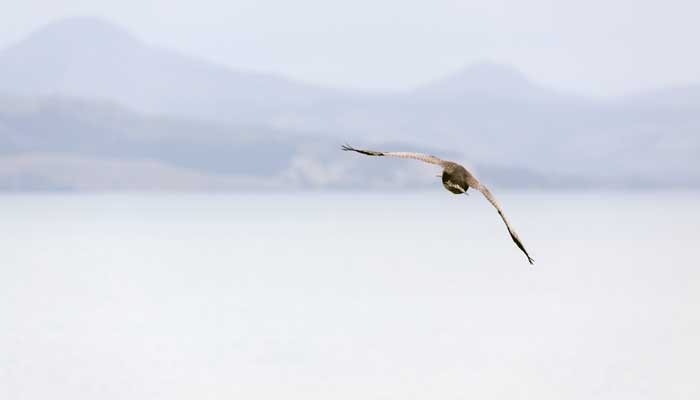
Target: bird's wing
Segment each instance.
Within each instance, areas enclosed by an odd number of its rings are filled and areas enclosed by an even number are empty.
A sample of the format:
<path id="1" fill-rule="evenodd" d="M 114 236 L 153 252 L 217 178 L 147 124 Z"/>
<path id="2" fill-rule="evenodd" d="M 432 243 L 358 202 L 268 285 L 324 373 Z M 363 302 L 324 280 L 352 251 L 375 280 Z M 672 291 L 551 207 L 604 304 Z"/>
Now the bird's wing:
<path id="1" fill-rule="evenodd" d="M 404 158 L 409 158 L 414 159 L 433 164 L 444 166 L 446 161 L 431 155 L 421 153 L 405 152 L 384 152 L 380 151 L 364 150 L 356 149 L 348 145 L 344 145 L 340 148 L 345 151 L 352 151 L 371 156 L 384 156 Z"/>
<path id="2" fill-rule="evenodd" d="M 512 239 L 517 246 L 526 256 L 530 264 L 534 264 L 534 261 L 529 255 L 515 231 L 513 230 L 505 216 L 500 206 L 493 195 L 488 188 L 483 185 L 479 185 L 478 189 L 486 198 L 497 210 L 499 214 L 504 222 L 507 228 Z"/>

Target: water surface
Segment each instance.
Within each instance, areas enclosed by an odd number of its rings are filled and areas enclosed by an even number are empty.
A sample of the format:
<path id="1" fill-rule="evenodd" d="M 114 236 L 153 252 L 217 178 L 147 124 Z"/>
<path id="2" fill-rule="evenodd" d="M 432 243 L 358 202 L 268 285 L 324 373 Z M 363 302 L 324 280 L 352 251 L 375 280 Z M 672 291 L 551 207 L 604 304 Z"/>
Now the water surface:
<path id="1" fill-rule="evenodd" d="M 202 398 L 407 399 L 516 399 L 700 399 L 697 361 L 700 357 L 700 266 L 697 253 L 700 243 L 700 193 L 496 193 L 536 263 L 532 268 L 512 242 L 497 214 L 481 196 L 454 196 L 438 191 L 418 194 L 34 195 L 0 195 L 0 397 L 10 399 L 183 399 Z"/>

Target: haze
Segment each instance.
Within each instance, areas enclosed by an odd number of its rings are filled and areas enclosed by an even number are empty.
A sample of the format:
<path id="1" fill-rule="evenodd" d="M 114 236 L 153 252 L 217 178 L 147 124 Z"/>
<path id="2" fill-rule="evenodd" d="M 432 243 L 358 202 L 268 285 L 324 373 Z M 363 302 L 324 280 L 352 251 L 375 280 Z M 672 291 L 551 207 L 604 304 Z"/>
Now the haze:
<path id="1" fill-rule="evenodd" d="M 527 2 L 509 1 L 458 1 L 438 0 L 430 2 L 382 1 L 360 0 L 350 3 L 303 0 L 292 2 L 273 0 L 248 0 L 238 1 L 208 0 L 195 2 L 156 0 L 144 1 L 29 0 L 5 5 L 0 20 L 0 48 L 7 47 L 49 22 L 75 15 L 100 16 L 118 24 L 151 43 L 228 66 L 284 75 L 301 81 L 346 89 L 373 90 L 398 90 L 410 88 L 457 70 L 470 63 L 486 60 L 514 66 L 536 81 L 557 89 L 599 96 L 621 95 L 659 87 L 700 81 L 700 54 L 695 49 L 700 30 L 696 21 L 700 11 L 700 3 L 692 1 L 640 2 L 629 0 L 610 2 L 599 0 L 584 2 L 541 0 Z"/>
<path id="2" fill-rule="evenodd" d="M 573 3 L 496 1 L 371 2 L 271 1 L 29 1 L 6 4 L 0 11 L 0 311 L 0 400 L 243 399 L 560 399 L 575 400 L 700 399 L 696 365 L 700 355 L 700 275 L 696 252 L 700 238 L 700 62 L 697 47 L 699 6 L 691 2 L 635 3 L 630 1 Z M 437 166 L 410 160 L 341 152 L 344 142 L 363 149 L 424 152 L 463 164 L 491 190 L 536 264 L 530 267 L 495 208 L 474 188 L 461 197 L 444 191 Z"/>

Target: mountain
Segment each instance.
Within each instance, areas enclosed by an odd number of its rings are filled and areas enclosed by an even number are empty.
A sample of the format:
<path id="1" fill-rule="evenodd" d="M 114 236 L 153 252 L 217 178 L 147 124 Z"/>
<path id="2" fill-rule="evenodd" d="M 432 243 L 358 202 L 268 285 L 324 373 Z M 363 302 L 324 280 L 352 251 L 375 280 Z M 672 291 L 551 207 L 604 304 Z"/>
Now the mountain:
<path id="1" fill-rule="evenodd" d="M 52 98 L 37 100 L 13 97 L 0 99 L 0 189 L 11 190 L 111 190 L 117 189 L 146 190 L 156 189 L 223 190 L 254 188 L 286 190 L 317 186 L 350 185 L 355 177 L 365 176 L 367 171 L 353 171 L 357 158 L 332 157 L 342 155 L 335 144 L 318 137 L 291 138 L 279 132 L 262 127 L 215 124 L 178 118 L 142 115 L 112 103 Z M 391 182 L 390 176 L 384 175 L 386 181 Z"/>
<path id="2" fill-rule="evenodd" d="M 663 108 L 668 109 L 683 109 L 700 111 L 700 84 L 680 85 L 648 91 L 630 96 L 626 96 L 616 101 L 619 104 L 633 104 L 638 107 L 645 107 L 649 109 Z"/>
<path id="3" fill-rule="evenodd" d="M 369 187 L 412 187 L 434 182 L 434 175 L 424 175 L 425 166 L 393 160 L 349 159 L 336 150 L 345 141 L 360 147 L 431 152 L 475 167 L 480 176 L 509 187 L 657 187 L 700 186 L 700 92 L 697 85 L 678 86 L 610 100 L 589 99 L 552 90 L 534 82 L 513 67 L 490 63 L 477 63 L 417 89 L 401 92 L 373 94 L 351 93 L 294 82 L 284 78 L 218 66 L 146 44 L 119 27 L 95 18 L 72 18 L 46 26 L 15 45 L 0 52 L 0 158 L 0 187 L 121 188 L 128 184 L 115 180 L 112 185 L 78 179 L 83 174 L 68 174 L 59 179 L 54 173 L 83 168 L 96 171 L 132 171 L 142 187 L 176 187 L 182 181 L 190 188 L 240 188 L 251 187 L 306 188 Z"/>
<path id="4" fill-rule="evenodd" d="M 93 98 L 118 102 L 143 112 L 169 114 L 211 120 L 241 123 L 274 117 L 277 112 L 322 101 L 336 92 L 273 76 L 230 69 L 197 60 L 180 54 L 143 43 L 121 28 L 101 19 L 80 17 L 63 20 L 46 26 L 20 42 L 0 53 L 0 92 L 29 96 L 62 95 L 81 98 Z"/>
<path id="5" fill-rule="evenodd" d="M 425 97 L 449 97 L 472 96 L 482 96 L 505 99 L 510 99 L 514 98 L 534 100 L 539 99 L 545 99 L 554 95 L 554 91 L 539 86 L 532 82 L 518 70 L 512 67 L 492 62 L 481 62 L 470 65 L 451 75 L 437 80 L 415 90 L 415 95 Z"/>
<path id="6" fill-rule="evenodd" d="M 56 190 L 278 190 L 360 188 L 425 188 L 436 184 L 435 171 L 418 163 L 405 163 L 400 160 L 367 158 L 341 152 L 336 141 L 316 136 L 291 136 L 265 127 L 226 125 L 169 117 L 142 115 L 113 103 L 53 98 L 34 100 L 18 97 L 0 97 L 0 191 Z M 495 184 L 516 187 L 553 187 L 570 186 L 572 182 L 586 183 L 584 179 L 552 175 L 548 176 L 521 169 L 477 165 L 478 169 Z M 458 159 L 462 156 L 446 149 L 413 146 L 403 142 L 386 142 L 380 146 L 416 151 L 426 151 Z"/>
<path id="7" fill-rule="evenodd" d="M 361 157 L 341 152 L 335 140 L 313 135 L 297 136 L 259 126 L 223 125 L 177 118 L 139 114 L 113 103 L 52 98 L 34 100 L 18 97 L 0 97 L 0 191 L 59 190 L 265 190 L 286 191 L 304 189 L 376 188 L 387 189 L 410 188 L 436 188 L 435 170 L 424 165 L 403 160 Z M 591 174 L 571 174 L 564 171 L 539 172 L 531 169 L 497 164 L 471 163 L 469 167 L 493 187 L 542 188 L 659 187 L 697 185 L 700 181 L 673 180 L 664 182 L 651 175 L 643 179 L 615 174 L 593 178 Z M 470 158 L 449 149 L 414 145 L 401 141 L 376 143 L 381 148 L 429 152 L 449 159 L 464 160 Z"/>

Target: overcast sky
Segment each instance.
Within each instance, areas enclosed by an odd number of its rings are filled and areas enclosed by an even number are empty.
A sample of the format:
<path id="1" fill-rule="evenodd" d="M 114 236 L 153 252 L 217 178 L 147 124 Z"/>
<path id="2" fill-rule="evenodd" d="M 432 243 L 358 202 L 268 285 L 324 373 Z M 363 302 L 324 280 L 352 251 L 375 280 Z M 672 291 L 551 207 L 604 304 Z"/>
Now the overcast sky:
<path id="1" fill-rule="evenodd" d="M 4 5 L 0 17 L 0 46 L 6 46 L 46 23 L 68 16 L 101 16 L 118 23 L 148 42 L 235 67 L 277 73 L 310 82 L 353 89 L 397 89 L 410 87 L 455 71 L 472 62 L 489 60 L 516 66 L 534 80 L 557 88 L 598 95 L 614 95 L 680 83 L 700 83 L 700 54 L 698 50 L 700 2 L 696 0 L 645 1 L 641 0 L 593 0 L 583 1 L 537 0 L 529 1 L 513 0 L 461 1 L 359 0 L 339 2 L 324 0 L 23 0 Z"/>

